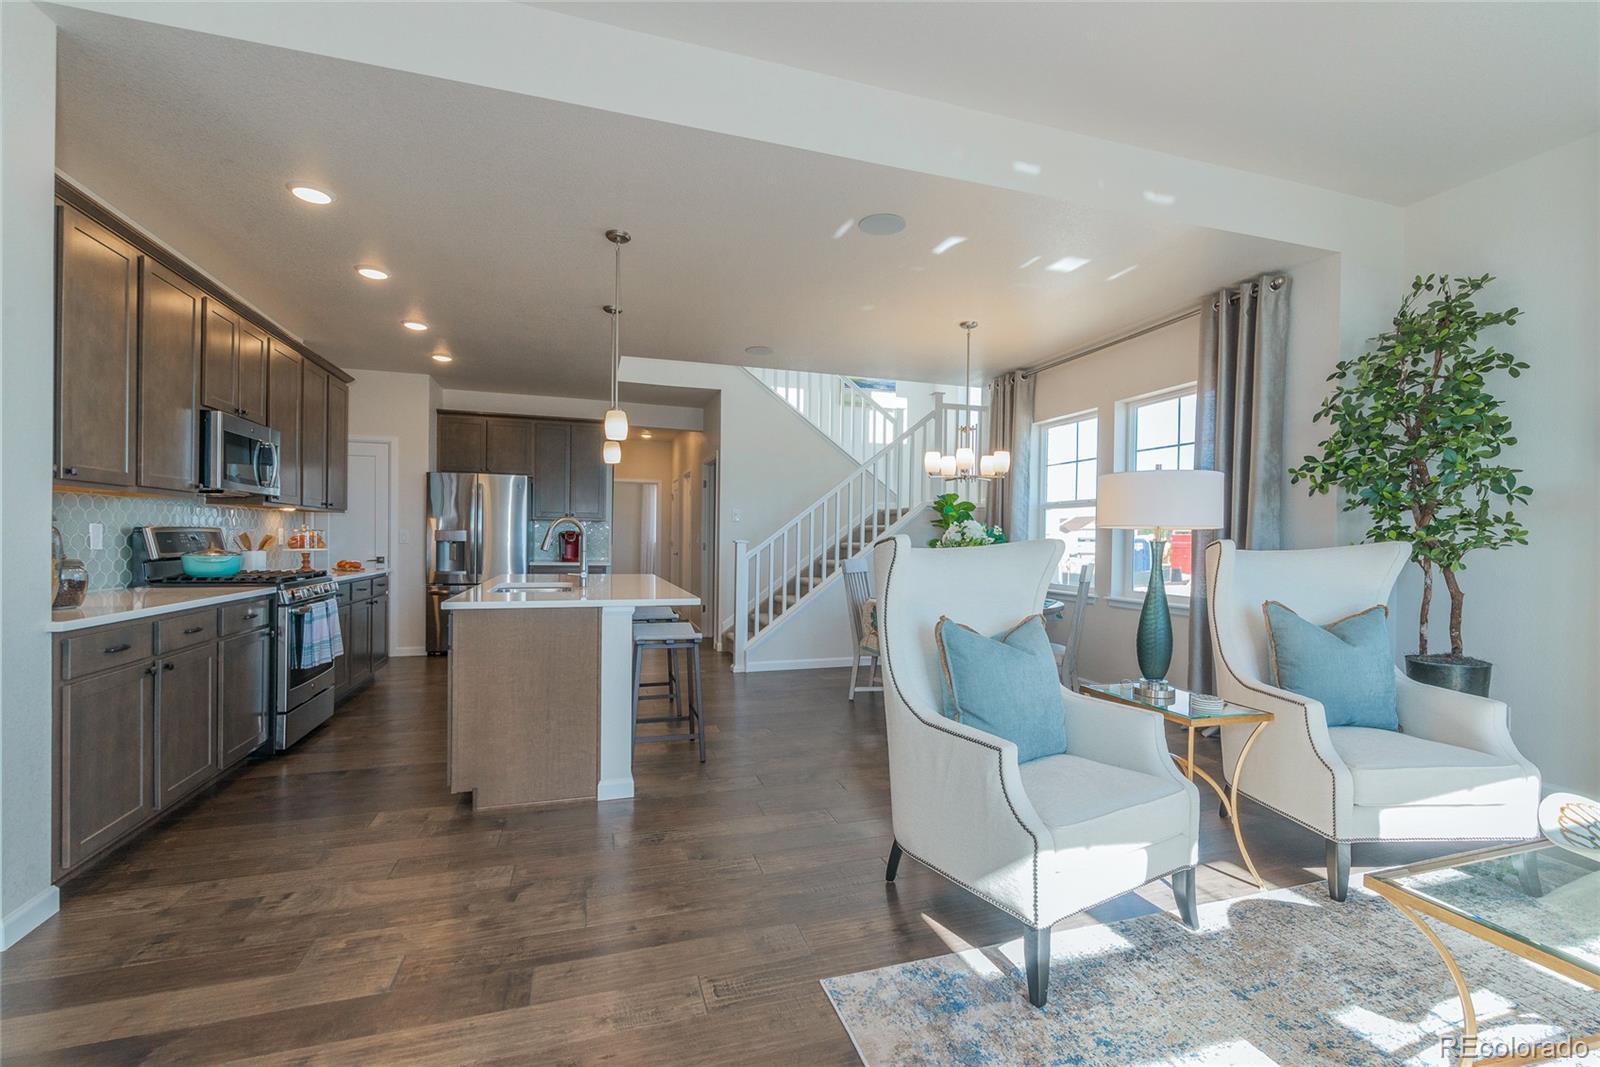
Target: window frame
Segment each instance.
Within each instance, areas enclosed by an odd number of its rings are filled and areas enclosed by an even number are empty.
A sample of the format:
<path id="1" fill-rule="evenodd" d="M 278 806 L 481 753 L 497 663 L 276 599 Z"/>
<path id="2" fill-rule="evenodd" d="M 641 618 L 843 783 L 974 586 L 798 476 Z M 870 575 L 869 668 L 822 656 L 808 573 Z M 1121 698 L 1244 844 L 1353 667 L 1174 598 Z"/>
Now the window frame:
<path id="1" fill-rule="evenodd" d="M 1118 471 L 1131 472 L 1138 470 L 1138 414 L 1141 409 L 1192 394 L 1196 399 L 1196 427 L 1198 423 L 1198 382 L 1192 381 L 1118 401 L 1118 454 L 1116 467 Z M 1112 599 L 1132 604 L 1142 604 L 1147 591 L 1135 587 L 1132 568 L 1134 530 L 1118 530 L 1113 540 L 1112 582 Z M 1192 595 L 1174 592 L 1169 589 L 1166 596 L 1173 611 L 1187 612 Z M 1181 450 L 1183 443 L 1181 420 L 1175 445 Z M 1196 428 L 1191 448 L 1198 448 L 1198 432 Z M 1179 465 L 1171 469 L 1196 469 L 1183 467 Z"/>
<path id="2" fill-rule="evenodd" d="M 1049 458 L 1048 451 L 1049 431 L 1063 426 L 1094 422 L 1095 455 L 1093 459 L 1095 478 L 1107 469 L 1101 447 L 1101 411 L 1097 408 L 1089 408 L 1034 423 L 1032 446 L 1034 465 L 1029 537 L 1033 539 L 1045 539 L 1045 515 L 1049 510 L 1059 508 L 1085 508 L 1096 511 L 1097 497 L 1068 500 L 1051 500 L 1047 498 Z M 1055 593 L 1075 594 L 1076 590 L 1060 584 L 1057 579 L 1051 579 L 1050 588 Z M 1102 533 L 1097 526 L 1095 534 L 1097 564 L 1100 551 Z M 1095 596 L 1091 589 L 1091 602 Z M 1098 585 L 1097 577 L 1092 584 Z"/>

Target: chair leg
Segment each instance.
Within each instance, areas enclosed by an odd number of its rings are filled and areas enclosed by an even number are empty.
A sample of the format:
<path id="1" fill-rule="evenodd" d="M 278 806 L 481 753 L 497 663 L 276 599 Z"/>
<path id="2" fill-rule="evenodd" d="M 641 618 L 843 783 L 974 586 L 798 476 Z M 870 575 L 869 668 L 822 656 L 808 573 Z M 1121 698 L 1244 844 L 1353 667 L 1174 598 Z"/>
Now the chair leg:
<path id="1" fill-rule="evenodd" d="M 631 726 L 631 737 L 633 745 L 637 746 L 637 731 L 639 712 L 639 701 L 642 661 L 644 649 L 642 645 L 635 643 L 633 651 L 632 721 Z"/>
<path id="2" fill-rule="evenodd" d="M 855 698 L 857 686 L 857 677 L 859 669 L 859 660 L 860 656 L 858 650 L 852 661 L 851 673 L 849 685 L 849 701 L 853 702 Z"/>
<path id="3" fill-rule="evenodd" d="M 1035 1008 L 1044 1008 L 1047 1002 L 1050 961 L 1050 947 L 1051 927 L 1027 928 L 1024 933 L 1024 948 L 1029 1000 Z"/>
<path id="4" fill-rule="evenodd" d="M 1343 902 L 1347 898 L 1351 860 L 1351 843 L 1328 840 L 1326 844 L 1326 858 L 1329 895 L 1335 901 Z"/>
<path id="5" fill-rule="evenodd" d="M 1186 926 L 1193 930 L 1199 930 L 1199 925 L 1196 894 L 1196 868 L 1187 866 L 1172 873 L 1172 885 L 1179 914 Z"/>
<path id="6" fill-rule="evenodd" d="M 1538 868 L 1538 850 L 1531 850 L 1520 854 L 1515 860 L 1520 882 L 1524 892 L 1531 897 L 1537 898 L 1543 895 L 1542 884 Z"/>
<path id="7" fill-rule="evenodd" d="M 1219 817 L 1226 821 L 1229 819 L 1230 815 L 1226 799 L 1219 799 L 1218 810 Z"/>
<path id="8" fill-rule="evenodd" d="M 677 657 L 678 653 L 676 647 L 668 647 L 666 651 L 669 689 L 668 687 L 669 701 L 673 710 L 673 720 L 675 724 L 683 719 L 684 702 L 682 688 L 677 669 Z"/>
<path id="9" fill-rule="evenodd" d="M 897 875 L 899 865 L 903 855 L 903 851 L 896 840 L 892 842 L 890 854 L 887 863 L 885 875 L 886 882 L 894 882 Z"/>

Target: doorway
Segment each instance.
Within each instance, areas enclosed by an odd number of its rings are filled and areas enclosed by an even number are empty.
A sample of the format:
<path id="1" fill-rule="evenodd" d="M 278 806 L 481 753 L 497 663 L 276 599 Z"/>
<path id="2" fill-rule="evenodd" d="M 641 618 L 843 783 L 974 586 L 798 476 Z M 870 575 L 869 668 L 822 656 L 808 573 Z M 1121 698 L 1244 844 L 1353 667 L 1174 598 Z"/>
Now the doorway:
<path id="1" fill-rule="evenodd" d="M 702 605 L 702 629 L 707 618 L 714 618 L 717 601 L 718 573 L 716 548 L 718 536 L 717 487 L 717 461 L 713 459 L 701 463 L 701 486 L 698 553 L 699 557 L 699 588 L 694 591 L 700 596 Z M 721 652 L 721 627 L 713 627 L 717 632 L 713 638 L 714 647 Z"/>
<path id="2" fill-rule="evenodd" d="M 347 510 L 329 514 L 327 535 L 329 552 L 328 566 L 340 559 L 356 560 L 368 568 L 388 568 L 392 559 L 391 536 L 394 524 L 391 465 L 394 452 L 394 441 L 385 439 L 352 437 L 348 444 L 349 464 Z"/>
<path id="3" fill-rule="evenodd" d="M 613 496 L 611 534 L 611 573 L 660 574 L 658 525 L 660 486 L 658 482 L 618 479 L 613 482 Z"/>

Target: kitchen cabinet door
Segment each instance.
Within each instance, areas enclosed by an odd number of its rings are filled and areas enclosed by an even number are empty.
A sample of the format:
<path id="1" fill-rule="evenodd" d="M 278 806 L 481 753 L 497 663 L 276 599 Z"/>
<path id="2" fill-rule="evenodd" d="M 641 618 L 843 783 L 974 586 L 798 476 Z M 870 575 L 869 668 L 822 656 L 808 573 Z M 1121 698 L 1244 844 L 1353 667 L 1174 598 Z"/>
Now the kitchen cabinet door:
<path id="1" fill-rule="evenodd" d="M 348 409 L 349 391 L 347 383 L 330 376 L 328 383 L 326 460 L 326 506 L 337 511 L 346 511 L 348 494 Z"/>
<path id="2" fill-rule="evenodd" d="M 156 716 L 157 756 L 157 808 L 164 809 L 210 781 L 219 770 L 219 747 L 217 735 L 217 644 L 210 642 L 161 659 L 157 683 Z"/>
<path id="3" fill-rule="evenodd" d="M 571 427 L 571 452 L 569 464 L 569 507 L 572 514 L 581 519 L 601 520 L 608 517 L 611 480 L 611 469 L 603 460 L 603 427 L 598 423 L 576 423 Z"/>
<path id="4" fill-rule="evenodd" d="M 140 253 L 132 246 L 71 207 L 58 208 L 57 315 L 55 453 L 58 480 L 122 486 L 135 485 L 138 291 Z"/>
<path id="5" fill-rule="evenodd" d="M 334 659 L 335 687 L 336 693 L 342 696 L 348 690 L 350 683 L 351 643 L 353 639 L 352 627 L 353 619 L 353 606 L 348 600 L 341 598 L 338 613 L 341 636 L 341 644 L 343 651 Z M 347 583 L 340 588 L 347 588 Z"/>
<path id="6" fill-rule="evenodd" d="M 258 424 L 266 425 L 268 412 L 268 365 L 269 345 L 268 336 L 253 324 L 241 318 L 238 325 L 237 384 L 238 414 Z"/>
<path id="7" fill-rule="evenodd" d="M 280 503 L 287 505 L 300 505 L 302 488 L 301 461 L 302 358 L 298 352 L 274 338 L 269 347 L 267 425 L 278 431 L 280 438 Z"/>
<path id="8" fill-rule="evenodd" d="M 198 291 L 159 262 L 144 258 L 141 267 L 141 299 L 137 417 L 139 486 L 188 492 L 198 490 L 198 438 L 201 366 L 202 297 Z"/>
<path id="9" fill-rule="evenodd" d="M 62 685 L 59 692 L 59 856 L 61 869 L 69 869 L 102 850 L 148 819 L 155 812 L 153 740 L 155 695 L 154 666 L 148 661 L 112 670 Z"/>
<path id="10" fill-rule="evenodd" d="M 485 469 L 491 473 L 530 475 L 534 473 L 533 464 L 534 449 L 533 430 L 534 423 L 529 419 L 505 417 L 487 417 L 485 421 Z"/>
<path id="11" fill-rule="evenodd" d="M 271 630 L 263 629 L 234 636 L 221 642 L 221 768 L 230 767 L 258 748 L 266 739 L 269 715 L 271 648 Z"/>
<path id="12" fill-rule="evenodd" d="M 552 520 L 568 513 L 570 501 L 569 473 L 572 444 L 572 425 L 567 423 L 540 421 L 534 425 L 534 459 L 533 500 L 534 518 Z"/>
<path id="13" fill-rule="evenodd" d="M 371 669 L 373 674 L 387 664 L 389 657 L 389 628 L 388 623 L 389 597 L 385 594 L 374 597 L 371 601 L 370 649 Z"/>
<path id="14" fill-rule="evenodd" d="M 329 374 L 310 360 L 302 360 L 301 444 L 301 502 L 305 507 L 324 508 L 328 499 L 327 483 Z"/>
<path id="15" fill-rule="evenodd" d="M 486 448 L 487 420 L 481 416 L 441 414 L 437 418 L 437 436 L 436 459 L 439 471 L 480 473 L 486 470 Z"/>
<path id="16" fill-rule="evenodd" d="M 349 684 L 353 689 L 371 680 L 372 672 L 371 649 L 371 630 L 372 602 L 367 600 L 351 603 L 351 622 L 349 635 L 345 640 L 346 651 L 349 659 Z"/>
<path id="17" fill-rule="evenodd" d="M 211 296 L 204 299 L 202 398 L 204 406 L 234 414 L 239 414 L 237 370 L 240 323 L 237 314 Z"/>

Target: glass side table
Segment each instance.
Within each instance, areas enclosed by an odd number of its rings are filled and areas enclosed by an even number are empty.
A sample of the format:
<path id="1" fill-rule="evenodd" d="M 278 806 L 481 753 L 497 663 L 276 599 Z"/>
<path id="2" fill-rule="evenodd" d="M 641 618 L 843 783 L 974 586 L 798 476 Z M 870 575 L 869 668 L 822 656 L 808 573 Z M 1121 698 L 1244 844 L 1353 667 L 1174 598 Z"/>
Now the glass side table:
<path id="1" fill-rule="evenodd" d="M 1166 721 L 1184 728 L 1186 732 L 1186 754 L 1172 754 L 1179 767 L 1191 781 L 1198 778 L 1210 786 L 1220 799 L 1224 816 L 1230 820 L 1238 850 L 1251 878 L 1260 889 L 1266 884 L 1257 871 L 1245 845 L 1238 808 L 1239 787 L 1247 758 L 1260 731 L 1273 717 L 1272 713 L 1225 703 L 1219 711 L 1192 711 L 1189 705 L 1190 691 L 1174 687 L 1171 702 L 1153 701 L 1138 694 L 1135 683 L 1080 683 L 1080 690 L 1084 695 L 1161 715 Z M 1206 728 L 1254 723 L 1235 764 L 1230 788 L 1226 788 L 1197 766 L 1195 759 L 1195 737 L 1198 730 Z"/>

